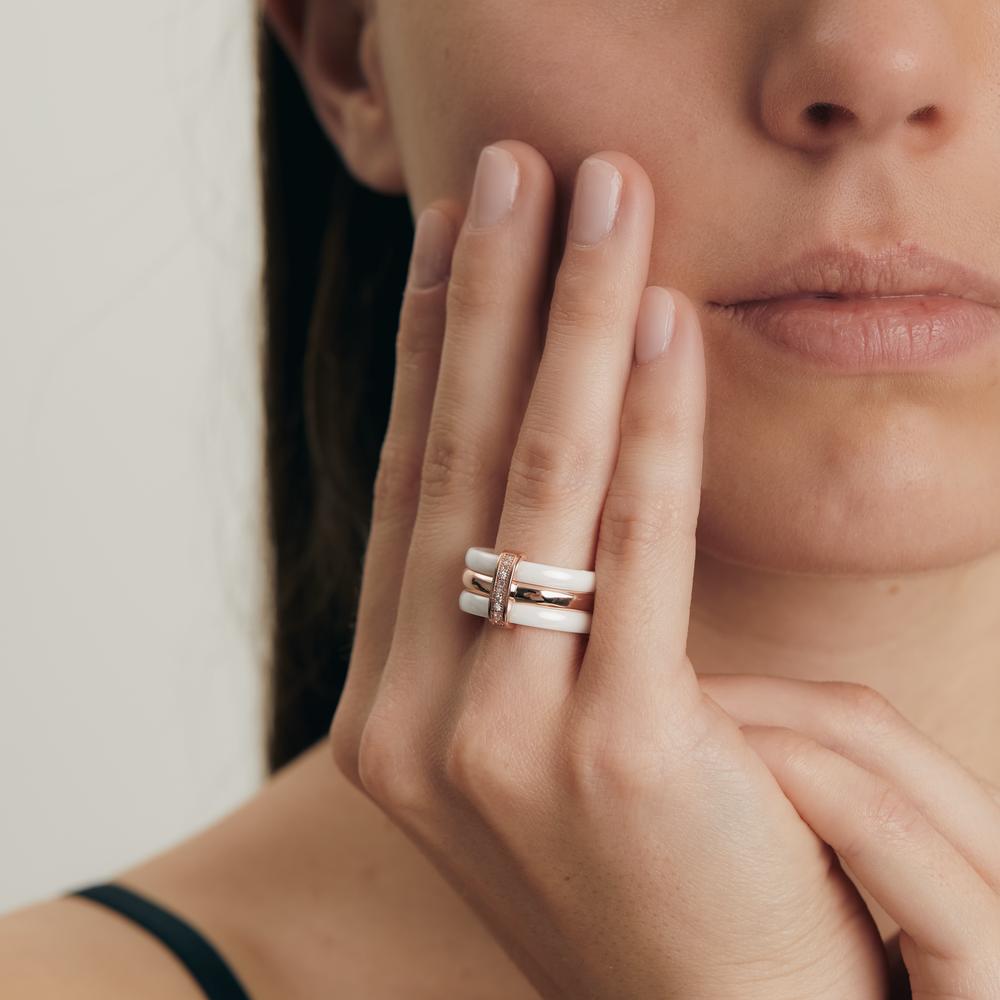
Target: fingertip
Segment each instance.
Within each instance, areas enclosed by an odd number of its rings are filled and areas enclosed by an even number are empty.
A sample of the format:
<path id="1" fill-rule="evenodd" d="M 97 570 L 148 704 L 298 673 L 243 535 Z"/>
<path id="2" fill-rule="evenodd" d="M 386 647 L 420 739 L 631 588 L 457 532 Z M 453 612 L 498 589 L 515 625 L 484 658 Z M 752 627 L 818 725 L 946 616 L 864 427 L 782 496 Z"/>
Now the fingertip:
<path id="1" fill-rule="evenodd" d="M 408 286 L 415 290 L 430 290 L 443 283 L 450 276 L 451 262 L 455 239 L 454 227 L 450 215 L 434 203 L 422 209 L 416 223 L 408 279 Z"/>
<path id="2" fill-rule="evenodd" d="M 701 335 L 701 324 L 699 312 L 694 302 L 686 293 L 672 286 L 664 286 L 664 290 L 669 293 L 675 303 L 677 319 Z"/>
<path id="3" fill-rule="evenodd" d="M 446 197 L 440 197 L 429 202 L 425 205 L 425 209 L 436 209 L 448 218 L 453 241 L 456 237 L 464 219 L 464 209 L 454 198 Z"/>
<path id="4" fill-rule="evenodd" d="M 678 351 L 671 346 L 677 340 L 694 340 L 700 345 L 702 334 L 700 317 L 693 301 L 683 292 L 672 286 L 649 285 L 645 288 L 641 298 L 636 322 L 634 360 L 637 366 L 645 365 L 666 354 L 674 355 Z"/>
<path id="5" fill-rule="evenodd" d="M 644 290 L 640 302 L 636 323 L 634 349 L 634 360 L 637 365 L 645 365 L 657 359 L 667 351 L 674 332 L 676 308 L 674 298 L 667 289 L 659 286 L 647 286 Z"/>
<path id="6" fill-rule="evenodd" d="M 703 329 L 699 312 L 695 302 L 684 292 L 672 286 L 665 286 L 665 290 L 669 293 L 675 303 L 675 328 L 673 340 L 678 344 L 671 353 L 701 371 L 700 379 L 704 381 L 705 373 L 704 367 L 705 351 Z"/>

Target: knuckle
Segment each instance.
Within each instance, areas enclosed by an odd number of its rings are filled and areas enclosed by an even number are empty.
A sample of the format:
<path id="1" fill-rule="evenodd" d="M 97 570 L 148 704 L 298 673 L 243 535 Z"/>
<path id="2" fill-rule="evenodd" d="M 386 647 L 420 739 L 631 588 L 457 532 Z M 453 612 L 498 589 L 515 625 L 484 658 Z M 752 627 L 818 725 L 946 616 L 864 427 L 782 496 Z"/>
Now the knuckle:
<path id="1" fill-rule="evenodd" d="M 477 446 L 470 435 L 453 426 L 440 422 L 428 436 L 421 467 L 421 487 L 423 494 L 433 499 L 459 494 L 465 494 L 479 485 L 487 474 L 483 449 Z"/>
<path id="2" fill-rule="evenodd" d="M 622 291 L 613 283 L 602 279 L 593 268 L 574 265 L 560 270 L 549 310 L 549 329 L 557 333 L 565 331 L 572 337 L 575 331 L 583 330 L 595 335 L 602 335 L 609 339 L 616 338 L 614 323 L 621 313 L 622 303 Z"/>
<path id="3" fill-rule="evenodd" d="M 623 729 L 606 714 L 604 705 L 578 701 L 573 714 L 565 726 L 563 743 L 564 753 L 563 770 L 571 792 L 579 801 L 597 804 L 614 800 L 622 801 L 647 794 L 650 783 L 662 788 L 664 778 L 662 757 L 654 768 L 650 763 L 659 751 L 642 751 Z"/>
<path id="4" fill-rule="evenodd" d="M 540 429 L 525 425 L 522 429 L 512 457 L 508 474 L 508 488 L 516 503 L 531 510 L 545 509 L 572 501 L 588 487 L 590 462 L 586 445 L 568 435 L 548 427 Z"/>
<path id="5" fill-rule="evenodd" d="M 399 726 L 389 726 L 371 716 L 363 728 L 357 751 L 357 772 L 362 789 L 371 799 L 388 812 L 399 815 L 417 812 L 422 809 L 426 800 L 424 785 L 413 762 L 413 755 L 399 736 Z"/>
<path id="6" fill-rule="evenodd" d="M 913 828 L 915 808 L 890 786 L 882 784 L 856 815 L 854 827 L 841 845 L 837 845 L 837 850 L 848 863 L 853 863 L 871 849 L 873 843 L 887 838 L 893 840 L 903 837 Z"/>
<path id="7" fill-rule="evenodd" d="M 339 706 L 334 716 L 329 732 L 329 749 L 335 766 L 339 773 L 346 777 L 359 791 L 365 791 L 359 772 L 359 739 L 360 733 L 352 717 L 349 724 L 348 717 Z"/>
<path id="8" fill-rule="evenodd" d="M 464 791 L 469 788 L 474 788 L 480 779 L 487 754 L 478 741 L 456 733 L 448 742 L 444 750 L 441 763 L 441 772 L 446 783 L 452 788 Z"/>
<path id="9" fill-rule="evenodd" d="M 421 457 L 391 434 L 385 438 L 381 451 L 373 487 L 373 515 L 378 517 L 414 507 L 419 496 L 421 477 Z"/>
<path id="10" fill-rule="evenodd" d="M 655 785 L 662 774 L 643 754 L 637 752 L 623 736 L 607 734 L 598 739 L 592 734 L 578 734 L 567 743 L 567 773 L 574 795 L 584 802 L 603 803 L 640 800 L 648 794 L 651 783 Z"/>
<path id="11" fill-rule="evenodd" d="M 428 359 L 435 360 L 441 351 L 444 314 L 444 306 L 437 295 L 428 296 L 425 289 L 415 289 L 408 282 L 403 291 L 395 353 L 397 371 L 402 368 L 407 374 L 422 374 Z"/>
<path id="12" fill-rule="evenodd" d="M 601 516 L 598 538 L 598 550 L 617 559 L 645 556 L 653 550 L 662 548 L 664 539 L 672 535 L 680 528 L 686 529 L 683 512 L 668 494 L 652 494 L 613 485 L 608 492 Z"/>
<path id="13" fill-rule="evenodd" d="M 355 788 L 363 793 L 368 794 L 367 790 L 362 781 L 358 761 L 357 745 L 349 746 L 332 738 L 329 743 L 333 763 L 339 774 L 346 778 Z"/>
<path id="14" fill-rule="evenodd" d="M 853 725 L 859 726 L 869 739 L 894 728 L 899 718 L 899 713 L 888 699 L 875 689 L 867 685 L 855 682 L 839 681 L 825 682 L 834 688 L 834 692 L 840 700 L 845 718 Z"/>
<path id="15" fill-rule="evenodd" d="M 395 349 L 395 383 L 420 383 L 437 371 L 440 357 L 442 342 L 441 331 L 437 323 L 420 322 L 411 320 L 402 322 Z"/>
<path id="16" fill-rule="evenodd" d="M 658 395 L 654 398 L 627 398 L 620 420 L 620 429 L 624 441 L 634 441 L 639 444 L 649 442 L 658 448 L 663 448 L 666 443 L 674 451 L 674 442 L 687 440 L 690 436 L 690 422 L 682 407 Z"/>
<path id="17" fill-rule="evenodd" d="M 474 246 L 469 246 L 468 233 L 463 233 L 461 246 L 452 271 L 446 301 L 446 312 L 449 322 L 469 320 L 497 311 L 509 298 L 509 282 L 506 277 L 505 268 L 495 259 L 495 255 L 483 253 L 476 240 Z"/>
<path id="18" fill-rule="evenodd" d="M 772 769 L 775 774 L 789 775 L 798 781 L 816 783 L 822 762 L 818 758 L 822 753 L 816 741 L 797 730 L 782 726 L 751 726 L 739 727 L 753 741 L 762 740 L 776 763 Z"/>
<path id="19" fill-rule="evenodd" d="M 659 408 L 659 399 L 656 408 L 646 405 L 625 405 L 621 414 L 620 429 L 623 442 L 643 443 L 648 442 L 658 445 L 662 442 L 670 442 L 675 439 L 676 433 L 669 420 L 664 419 L 664 410 Z"/>
<path id="20" fill-rule="evenodd" d="M 847 853 L 855 856 L 869 843 L 874 839 L 889 839 L 893 841 L 904 839 L 916 832 L 923 818 L 916 806 L 893 786 L 886 783 L 880 783 L 869 803 L 862 811 L 861 829 L 847 846 Z"/>
<path id="21" fill-rule="evenodd" d="M 514 798 L 517 782 L 512 779 L 516 769 L 501 743 L 484 734 L 489 730 L 464 724 L 452 737 L 445 748 L 441 767 L 445 783 L 481 811 L 494 811 Z"/>
<path id="22" fill-rule="evenodd" d="M 773 749 L 782 762 L 783 768 L 791 772 L 797 772 L 801 774 L 811 774 L 815 747 L 814 741 L 795 730 L 780 727 L 769 727 L 770 732 L 769 739 L 773 741 Z"/>

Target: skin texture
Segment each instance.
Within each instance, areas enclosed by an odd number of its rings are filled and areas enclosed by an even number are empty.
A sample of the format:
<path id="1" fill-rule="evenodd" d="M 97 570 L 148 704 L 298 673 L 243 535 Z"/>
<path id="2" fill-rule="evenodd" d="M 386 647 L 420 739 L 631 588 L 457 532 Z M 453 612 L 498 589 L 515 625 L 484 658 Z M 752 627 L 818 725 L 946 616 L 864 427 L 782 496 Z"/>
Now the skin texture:
<path id="1" fill-rule="evenodd" d="M 909 239 L 983 269 L 1000 269 L 996 165 L 1000 156 L 1000 11 L 992 2 L 905 0 L 820 2 L 487 0 L 270 0 L 266 11 L 302 70 L 318 116 L 358 178 L 378 190 L 409 195 L 415 214 L 432 201 L 466 204 L 480 148 L 497 139 L 519 139 L 541 152 L 555 177 L 550 277 L 561 255 L 575 170 L 592 151 L 621 150 L 645 170 L 656 202 L 647 282 L 681 289 L 698 310 L 704 339 L 707 400 L 701 499 L 687 653 L 710 695 L 737 720 L 798 810 L 844 847 L 864 848 L 856 828 L 835 826 L 831 801 L 882 811 L 884 832 L 924 830 L 906 809 L 931 773 L 939 801 L 920 802 L 925 815 L 954 814 L 947 841 L 993 878 L 996 862 L 974 838 L 988 807 L 973 785 L 940 768 L 945 750 L 982 779 L 1000 782 L 1000 601 L 1000 539 L 997 354 L 937 374 L 830 379 L 775 360 L 739 337 L 705 307 L 762 258 L 774 262 L 829 238 L 873 247 Z M 371 996 L 533 997 L 534 991 L 441 877 L 371 802 L 330 766 L 329 749 L 321 746 L 284 772 L 245 808 L 188 842 L 126 873 L 125 879 L 190 915 L 218 941 L 258 998 L 314 996 L 337 980 Z M 4 922 L 0 958 L 23 996 L 66 995 L 66 984 L 95 983 L 94 996 L 132 995 L 158 961 L 166 975 L 173 961 L 117 921 L 71 901 L 46 904 Z M 801 111 L 814 101 L 833 101 L 856 116 L 823 129 L 801 122 Z M 865 687 L 766 690 L 759 675 L 813 682 L 836 679 Z M 898 928 L 882 906 L 894 892 L 859 887 L 886 939 Z M 817 763 L 824 745 L 868 769 L 860 776 Z M 973 972 L 971 961 L 950 979 L 914 952 L 931 990 Z M 842 797 L 810 802 L 809 765 Z M 555 535 L 531 557 L 558 562 L 573 539 Z M 916 753 L 910 726 L 941 748 L 931 765 Z M 906 123 L 909 113 L 932 102 L 941 112 L 931 123 Z M 888 775 L 906 799 L 883 797 L 871 774 Z M 88 943 L 62 959 L 56 943 L 77 934 Z M 972 917 L 995 919 L 984 889 Z M 862 866 L 886 866 L 878 850 L 859 854 Z M 884 758 L 866 758 L 877 726 Z M 196 995 L 178 981 L 163 996 Z M 396 981 L 386 963 L 390 954 L 404 971 Z M 915 869 L 928 853 L 904 855 Z"/>
<path id="2" fill-rule="evenodd" d="M 994 174 L 1000 151 L 1000 10 L 995 3 L 922 0 L 810 2 L 523 0 L 507 3 L 387 0 L 358 6 L 368 19 L 344 16 L 355 4 L 306 3 L 297 22 L 292 3 L 275 1 L 271 11 L 305 73 L 319 117 L 358 177 L 378 190 L 409 195 L 415 215 L 434 198 L 467 198 L 480 148 L 506 136 L 529 142 L 545 156 L 557 181 L 552 261 L 560 258 L 573 179 L 581 159 L 598 149 L 620 149 L 639 161 L 650 177 L 657 203 L 648 283 L 677 286 L 698 306 L 704 332 L 708 386 L 703 480 L 689 650 L 700 674 L 728 671 L 856 681 L 874 686 L 924 729 L 985 774 L 1000 777 L 994 734 L 1000 721 L 1000 557 L 1000 453 L 994 443 L 1000 415 L 999 349 L 944 372 L 832 378 L 775 359 L 706 308 L 762 259 L 775 262 L 828 239 L 874 248 L 909 239 L 983 270 L 1000 271 L 1000 193 Z M 802 110 L 819 99 L 844 106 L 856 117 L 824 128 L 801 121 Z M 329 54 L 353 43 L 361 56 L 351 74 Z M 933 123 L 906 122 L 908 114 L 932 102 L 939 110 Z"/>
<path id="3" fill-rule="evenodd" d="M 825 239 L 847 239 L 873 246 L 911 238 L 986 269 L 1000 268 L 995 166 L 1000 155 L 998 30 L 996 4 L 941 2 L 661 2 L 570 0 L 507 3 L 385 0 L 377 5 L 385 83 L 405 184 L 416 212 L 432 199 L 464 192 L 481 146 L 500 137 L 520 138 L 539 149 L 554 168 L 564 209 L 577 165 L 598 149 L 623 150 L 641 163 L 653 182 L 658 207 L 649 283 L 672 284 L 700 303 L 720 297 L 761 258 L 777 261 Z M 786 590 L 808 589 L 810 602 L 869 606 L 875 599 L 866 585 L 805 584 L 790 573 L 906 574 L 955 566 L 993 552 L 1000 542 L 1000 461 L 993 440 L 1000 413 L 996 357 L 957 378 L 812 376 L 794 363 L 781 367 L 703 310 L 711 394 L 698 548 L 707 557 L 744 566 L 740 589 L 757 590 L 748 575 L 766 570 L 786 575 Z M 796 120 L 814 99 L 850 107 L 858 120 L 823 133 Z M 932 101 L 942 113 L 933 125 L 905 124 L 905 115 Z M 718 605 L 715 586 L 702 597 L 707 618 Z M 891 68 L 904 52 L 913 64 L 906 72 Z M 786 603 L 776 582 L 768 602 Z"/>
<path id="4" fill-rule="evenodd" d="M 656 208 L 648 281 L 681 288 L 698 307 L 704 334 L 708 387 L 702 491 L 688 649 L 698 674 L 741 673 L 864 683 L 881 693 L 919 728 L 985 778 L 1000 781 L 1000 661 L 999 454 L 994 437 L 1000 418 L 1000 348 L 944 373 L 829 378 L 764 353 L 706 308 L 761 260 L 779 261 L 820 242 L 837 239 L 872 249 L 908 239 L 986 271 L 1000 271 L 1000 190 L 994 182 L 1000 146 L 1000 10 L 995 3 L 950 0 L 694 2 L 481 2 L 379 0 L 358 7 L 368 19 L 348 27 L 336 4 L 308 4 L 297 49 L 320 117 L 357 176 L 377 189 L 408 194 L 416 214 L 435 198 L 467 198 L 480 148 L 506 136 L 526 141 L 543 153 L 557 179 L 552 261 L 561 256 L 574 174 L 584 156 L 601 149 L 623 150 L 643 165 L 653 186 Z M 331 46 L 364 23 L 358 44 L 367 82 L 323 72 Z M 814 100 L 840 104 L 856 116 L 825 129 L 802 121 L 802 113 Z M 917 125 L 906 117 L 929 103 L 938 107 L 937 119 Z M 289 5 L 275 3 L 278 24 Z"/>

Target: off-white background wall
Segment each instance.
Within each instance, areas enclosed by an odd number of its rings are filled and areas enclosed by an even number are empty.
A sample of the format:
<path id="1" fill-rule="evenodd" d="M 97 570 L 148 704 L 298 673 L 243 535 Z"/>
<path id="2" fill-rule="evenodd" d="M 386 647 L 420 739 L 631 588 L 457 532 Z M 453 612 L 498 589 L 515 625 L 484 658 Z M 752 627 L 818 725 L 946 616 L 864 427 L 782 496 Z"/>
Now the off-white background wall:
<path id="1" fill-rule="evenodd" d="M 253 0 L 49 0 L 7 5 L 0 34 L 0 877 L 0 911 L 110 874 L 209 823 L 251 793 L 262 778 L 260 703 L 264 631 L 259 534 L 258 450 L 260 415 L 256 373 L 258 230 L 254 137 Z"/>

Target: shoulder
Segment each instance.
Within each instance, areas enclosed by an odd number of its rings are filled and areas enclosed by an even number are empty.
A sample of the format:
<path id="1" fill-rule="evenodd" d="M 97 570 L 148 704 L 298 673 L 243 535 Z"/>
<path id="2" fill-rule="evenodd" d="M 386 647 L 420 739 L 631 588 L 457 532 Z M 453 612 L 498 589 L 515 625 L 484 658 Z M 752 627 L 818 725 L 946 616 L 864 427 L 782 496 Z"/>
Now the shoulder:
<path id="1" fill-rule="evenodd" d="M 70 996 L 77 1000 L 121 1000 L 141 996 L 147 1000 L 204 1000 L 196 984 L 174 957 L 142 929 L 114 913 L 83 899 L 61 898 L 37 903 L 0 917 L 0 996 L 29 1000 L 62 1000 Z"/>

